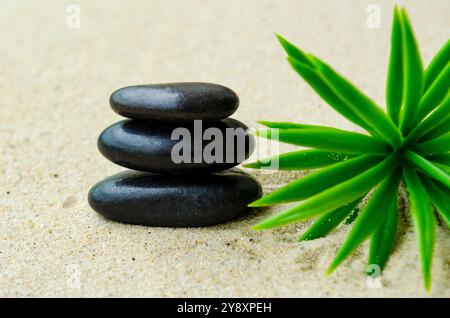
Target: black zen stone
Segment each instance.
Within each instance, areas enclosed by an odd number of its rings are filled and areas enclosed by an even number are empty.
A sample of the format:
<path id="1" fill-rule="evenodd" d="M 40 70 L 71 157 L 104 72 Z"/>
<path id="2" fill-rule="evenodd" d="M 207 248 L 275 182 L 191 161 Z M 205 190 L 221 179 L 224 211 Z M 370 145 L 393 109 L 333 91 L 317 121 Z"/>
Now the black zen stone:
<path id="1" fill-rule="evenodd" d="M 174 121 L 189 121 L 194 119 L 211 120 L 226 118 L 235 112 L 238 106 L 239 102 L 238 96 L 231 90 L 223 86 L 209 83 L 168 83 L 166 84 L 159 84 L 130 86 L 119 89 L 112 94 L 110 98 L 110 104 L 113 110 L 122 116 L 134 119 L 154 119 Z"/>
<path id="2" fill-rule="evenodd" d="M 155 121 L 125 120 L 116 123 L 105 129 L 98 138 L 98 147 L 101 153 L 108 159 L 117 164 L 131 169 L 150 172 L 197 172 L 201 171 L 211 172 L 224 170 L 235 166 L 249 157 L 254 150 L 255 142 L 254 137 L 245 130 L 249 127 L 237 120 L 229 118 L 223 120 L 204 122 L 198 125 L 201 121 L 179 124 Z M 177 127 L 190 136 L 175 135 L 172 139 L 172 134 Z M 219 137 L 209 135 L 209 140 L 203 140 L 208 131 L 217 133 Z M 187 147 L 180 147 L 188 142 Z"/>
<path id="3" fill-rule="evenodd" d="M 94 210 L 105 217 L 118 222 L 151 226 L 178 227 L 191 227 L 210 226 L 235 219 L 247 211 L 247 205 L 261 196 L 262 192 L 261 187 L 257 180 L 241 170 L 235 168 L 224 172 L 197 175 L 189 174 L 185 175 L 177 174 L 157 174 L 144 172 L 128 171 L 122 172 L 107 178 L 92 187 L 88 196 L 89 203 Z"/>

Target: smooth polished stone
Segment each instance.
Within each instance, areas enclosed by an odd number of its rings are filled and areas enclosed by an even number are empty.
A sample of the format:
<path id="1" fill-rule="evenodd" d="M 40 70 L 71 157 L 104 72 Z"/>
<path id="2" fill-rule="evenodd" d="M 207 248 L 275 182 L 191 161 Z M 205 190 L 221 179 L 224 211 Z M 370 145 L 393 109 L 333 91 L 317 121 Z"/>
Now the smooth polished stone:
<path id="1" fill-rule="evenodd" d="M 122 172 L 105 179 L 92 187 L 88 195 L 88 200 L 91 207 L 100 214 L 107 218 L 118 222 L 151 226 L 172 227 L 196 227 L 213 225 L 232 220 L 249 210 L 247 205 L 260 197 L 262 193 L 261 186 L 255 178 L 239 169 L 235 168 L 224 172 L 197 175 L 189 174 L 160 174 L 132 171 Z"/>
<path id="2" fill-rule="evenodd" d="M 189 123 L 179 124 L 154 121 L 126 120 L 118 122 L 105 129 L 98 138 L 98 147 L 100 151 L 106 158 L 119 165 L 132 169 L 150 172 L 194 172 L 203 171 L 208 172 L 225 170 L 235 166 L 249 157 L 255 148 L 255 138 L 245 130 L 249 127 L 237 120 L 228 118 L 222 120 L 205 122 L 197 121 Z"/>
<path id="3" fill-rule="evenodd" d="M 220 85 L 208 83 L 191 83 L 175 83 L 142 85 L 125 87 L 118 90 L 113 93 L 110 98 L 110 104 L 113 110 L 122 116 L 134 119 L 156 119 L 174 121 L 190 121 L 195 119 L 210 120 L 216 120 L 226 118 L 235 112 L 238 106 L 239 102 L 238 96 L 230 89 Z"/>

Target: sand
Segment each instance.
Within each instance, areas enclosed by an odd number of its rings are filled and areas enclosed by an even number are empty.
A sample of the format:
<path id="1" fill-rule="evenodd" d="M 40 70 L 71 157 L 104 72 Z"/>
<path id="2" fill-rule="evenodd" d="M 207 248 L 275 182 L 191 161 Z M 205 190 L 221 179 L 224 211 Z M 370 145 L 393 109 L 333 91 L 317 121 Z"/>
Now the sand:
<path id="1" fill-rule="evenodd" d="M 108 98 L 113 90 L 130 84 L 183 81 L 203 81 L 219 83 L 234 89 L 240 95 L 241 105 L 235 117 L 251 125 L 258 119 L 315 123 L 354 130 L 358 129 L 322 102 L 308 86 L 290 69 L 274 36 L 277 32 L 328 61 L 383 106 L 393 1 L 352 1 L 270 1 L 266 0 L 226 1 L 74 1 L 81 7 L 81 28 L 71 28 L 66 25 L 68 1 L 3 1 L 0 16 L 0 214 L 0 296 L 114 296 L 307 297 L 311 296 L 416 297 L 427 296 L 423 289 L 415 237 L 408 212 L 402 214 L 399 240 L 391 259 L 381 278 L 382 288 L 372 288 L 363 272 L 367 257 L 367 241 L 329 278 L 323 274 L 350 227 L 342 226 L 326 238 L 300 244 L 295 241 L 311 221 L 263 232 L 253 232 L 249 226 L 285 207 L 256 210 L 237 221 L 210 228 L 188 229 L 151 228 L 113 223 L 98 216 L 88 205 L 86 198 L 89 187 L 101 179 L 123 169 L 102 158 L 96 147 L 96 138 L 103 128 L 120 118 L 109 109 Z M 450 1 L 405 1 L 426 63 L 450 36 Z M 447 229 L 438 226 L 431 296 L 450 296 L 450 246 Z M 268 174 L 256 173 L 267 193 L 303 174 L 285 172 Z M 380 28 L 367 28 L 367 11 L 369 3 L 379 4 L 381 11 Z"/>

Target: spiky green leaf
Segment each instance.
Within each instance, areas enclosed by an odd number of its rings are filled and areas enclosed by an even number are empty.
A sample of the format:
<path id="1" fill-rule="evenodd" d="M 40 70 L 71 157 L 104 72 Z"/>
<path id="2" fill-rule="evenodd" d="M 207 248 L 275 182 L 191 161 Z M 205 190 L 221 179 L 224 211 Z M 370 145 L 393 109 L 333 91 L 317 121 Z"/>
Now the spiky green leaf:
<path id="1" fill-rule="evenodd" d="M 407 139 L 408 142 L 416 141 L 416 140 L 425 135 L 436 127 L 450 118 L 450 91 L 442 102 L 441 105 L 436 108 L 424 121 L 414 128 L 408 136 Z M 450 127 L 446 128 L 450 130 Z"/>
<path id="2" fill-rule="evenodd" d="M 408 133 L 417 116 L 417 111 L 423 92 L 424 84 L 423 65 L 421 59 L 420 54 L 407 13 L 404 9 L 401 10 L 402 32 L 403 71 L 403 108 L 400 117 L 400 127 L 402 132 Z"/>
<path id="3" fill-rule="evenodd" d="M 406 184 L 406 188 L 409 196 L 410 209 L 416 232 L 420 255 L 425 289 L 429 290 L 431 286 L 431 274 L 433 254 L 436 235 L 436 221 L 430 200 L 417 174 L 412 168 L 405 166 L 403 175 Z"/>
<path id="4" fill-rule="evenodd" d="M 322 237 L 324 237 L 328 234 L 340 224 L 360 203 L 363 197 L 356 200 L 337 209 L 327 213 L 318 218 L 310 228 L 300 237 L 298 241 L 313 240 Z"/>
<path id="5" fill-rule="evenodd" d="M 304 124 L 289 122 L 281 122 L 261 121 L 262 120 L 256 122 L 258 123 L 269 128 L 286 129 L 294 129 L 313 128 L 322 128 L 325 126 L 312 125 Z"/>
<path id="6" fill-rule="evenodd" d="M 358 174 L 365 171 L 380 162 L 381 158 L 374 156 L 361 156 L 329 166 L 300 179 L 294 181 L 259 199 L 249 205 L 253 207 L 264 206 L 297 201 L 306 199 L 331 187 L 353 177 Z M 344 202 L 341 206 L 345 204 Z"/>
<path id="7" fill-rule="evenodd" d="M 353 201 L 365 194 L 375 185 L 398 166 L 398 159 L 396 155 L 391 155 L 375 166 L 352 178 L 327 189 L 309 198 L 296 206 L 269 218 L 254 226 L 254 230 L 260 230 L 267 229 L 284 225 L 306 219 L 329 212 L 337 208 Z M 343 163 L 351 162 L 349 161 Z"/>
<path id="8" fill-rule="evenodd" d="M 417 144 L 415 147 L 420 154 L 425 155 L 441 154 L 450 151 L 450 132 L 447 132 L 447 133 L 441 136 L 431 140 L 421 143 Z"/>
<path id="9" fill-rule="evenodd" d="M 385 266 L 394 247 L 397 230 L 398 218 L 397 195 L 392 197 L 392 202 L 386 217 L 373 233 L 371 237 L 370 244 L 370 249 L 369 253 L 368 264 L 370 265 L 374 264 L 379 266 L 382 271 L 385 267 Z"/>
<path id="10" fill-rule="evenodd" d="M 434 206 L 446 224 L 450 229 L 450 196 L 446 193 L 440 188 L 431 180 L 425 176 L 421 176 L 421 180 Z"/>
<path id="11" fill-rule="evenodd" d="M 296 46 L 291 43 L 285 39 L 285 38 L 278 34 L 276 34 L 276 36 L 279 42 L 282 46 L 285 51 L 288 55 L 289 56 L 293 58 L 299 62 L 307 65 L 311 67 L 315 67 L 314 66 L 305 53 Z"/>
<path id="12" fill-rule="evenodd" d="M 423 142 L 431 140 L 439 137 L 443 135 L 448 132 L 449 132 L 450 122 L 450 118 L 447 118 L 445 121 L 440 124 L 439 124 L 434 128 L 432 129 L 419 140 L 419 141 Z"/>
<path id="13" fill-rule="evenodd" d="M 445 165 L 450 167 L 450 153 L 441 153 L 443 154 L 439 154 L 428 156 L 426 158 L 431 161 L 436 162 L 440 164 Z"/>
<path id="14" fill-rule="evenodd" d="M 381 139 L 353 132 L 327 127 L 321 127 L 319 128 L 285 129 L 277 129 L 259 130 L 255 131 L 255 135 L 262 137 L 286 143 L 302 146 L 315 148 L 327 151 L 332 151 L 348 153 L 362 153 L 380 155 L 385 155 L 391 152 L 392 148 Z"/>
<path id="15" fill-rule="evenodd" d="M 450 61 L 443 71 L 439 75 L 425 94 L 421 100 L 419 105 L 417 117 L 415 123 L 421 120 L 437 107 L 443 100 L 449 92 L 450 84 Z"/>
<path id="16" fill-rule="evenodd" d="M 450 39 L 444 45 L 438 52 L 434 57 L 428 66 L 425 72 L 425 92 L 429 88 L 445 67 L 450 61 Z"/>
<path id="17" fill-rule="evenodd" d="M 317 150 L 300 150 L 286 153 L 243 165 L 245 168 L 260 169 L 287 170 L 300 170 L 320 168 L 356 157 L 358 155 L 337 152 L 333 152 Z"/>
<path id="18" fill-rule="evenodd" d="M 450 174 L 450 166 L 444 165 L 436 162 L 430 161 L 431 163 L 435 165 L 443 171 L 448 174 Z"/>
<path id="19" fill-rule="evenodd" d="M 359 117 L 352 108 L 327 85 L 315 69 L 301 62 L 290 56 L 287 59 L 290 64 L 295 71 L 308 83 L 319 96 L 339 113 L 344 117 L 354 123 L 363 128 L 369 132 L 373 132 L 373 129 L 363 120 Z"/>
<path id="20" fill-rule="evenodd" d="M 433 164 L 428 160 L 417 154 L 411 151 L 406 151 L 404 155 L 408 160 L 411 163 L 418 169 L 425 174 L 437 180 L 446 186 L 450 189 L 450 176 L 445 172 L 438 167 Z"/>
<path id="21" fill-rule="evenodd" d="M 387 113 L 395 124 L 398 124 L 400 111 L 402 106 L 403 78 L 402 45 L 402 33 L 400 13 L 396 5 L 395 6 L 391 37 L 391 48 L 386 89 L 386 97 Z"/>
<path id="22" fill-rule="evenodd" d="M 333 272 L 336 267 L 342 263 L 348 255 L 356 249 L 365 239 L 369 237 L 372 232 L 381 224 L 388 214 L 392 206 L 394 198 L 397 196 L 397 190 L 400 180 L 400 173 L 396 172 L 393 172 L 381 182 L 370 199 L 357 218 L 346 240 L 341 247 L 329 267 L 327 273 Z"/>
<path id="23" fill-rule="evenodd" d="M 399 145 L 402 139 L 399 131 L 392 120 L 368 97 L 327 64 L 316 57 L 311 56 L 320 71 L 322 79 L 331 87 L 335 94 L 345 101 L 359 117 L 381 137 L 388 141 L 391 145 L 395 146 Z"/>

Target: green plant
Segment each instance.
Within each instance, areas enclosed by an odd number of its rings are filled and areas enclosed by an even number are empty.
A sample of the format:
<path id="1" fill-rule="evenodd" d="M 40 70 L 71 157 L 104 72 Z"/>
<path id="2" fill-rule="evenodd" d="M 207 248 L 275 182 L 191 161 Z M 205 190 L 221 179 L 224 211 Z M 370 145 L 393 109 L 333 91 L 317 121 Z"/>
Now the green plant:
<path id="1" fill-rule="evenodd" d="M 432 260 L 437 220 L 434 212 L 434 208 L 446 224 L 450 227 L 450 85 L 450 40 L 442 47 L 424 72 L 420 55 L 409 19 L 405 10 L 395 7 L 391 43 L 390 59 L 386 89 L 387 114 L 369 98 L 323 61 L 311 54 L 304 52 L 277 34 L 279 41 L 288 55 L 287 59 L 291 66 L 327 103 L 343 116 L 367 131 L 368 135 L 327 127 L 284 122 L 259 122 L 269 129 L 256 131 L 256 136 L 273 139 L 275 132 L 280 142 L 315 148 L 287 153 L 269 159 L 278 161 L 280 170 L 321 169 L 291 183 L 252 203 L 253 207 L 300 201 L 300 204 L 268 218 L 254 226 L 255 231 L 277 227 L 318 216 L 314 224 L 300 237 L 300 241 L 314 239 L 325 236 L 349 216 L 365 197 L 369 197 L 367 203 L 358 214 L 349 234 L 326 273 L 331 273 L 342 261 L 364 241 L 370 237 L 369 264 L 378 264 L 382 270 L 387 262 L 395 241 L 398 215 L 397 200 L 398 189 L 402 180 L 408 194 L 410 211 L 416 230 L 425 288 L 430 290 Z M 244 165 L 249 168 L 262 169 L 267 168 L 267 159 Z"/>

